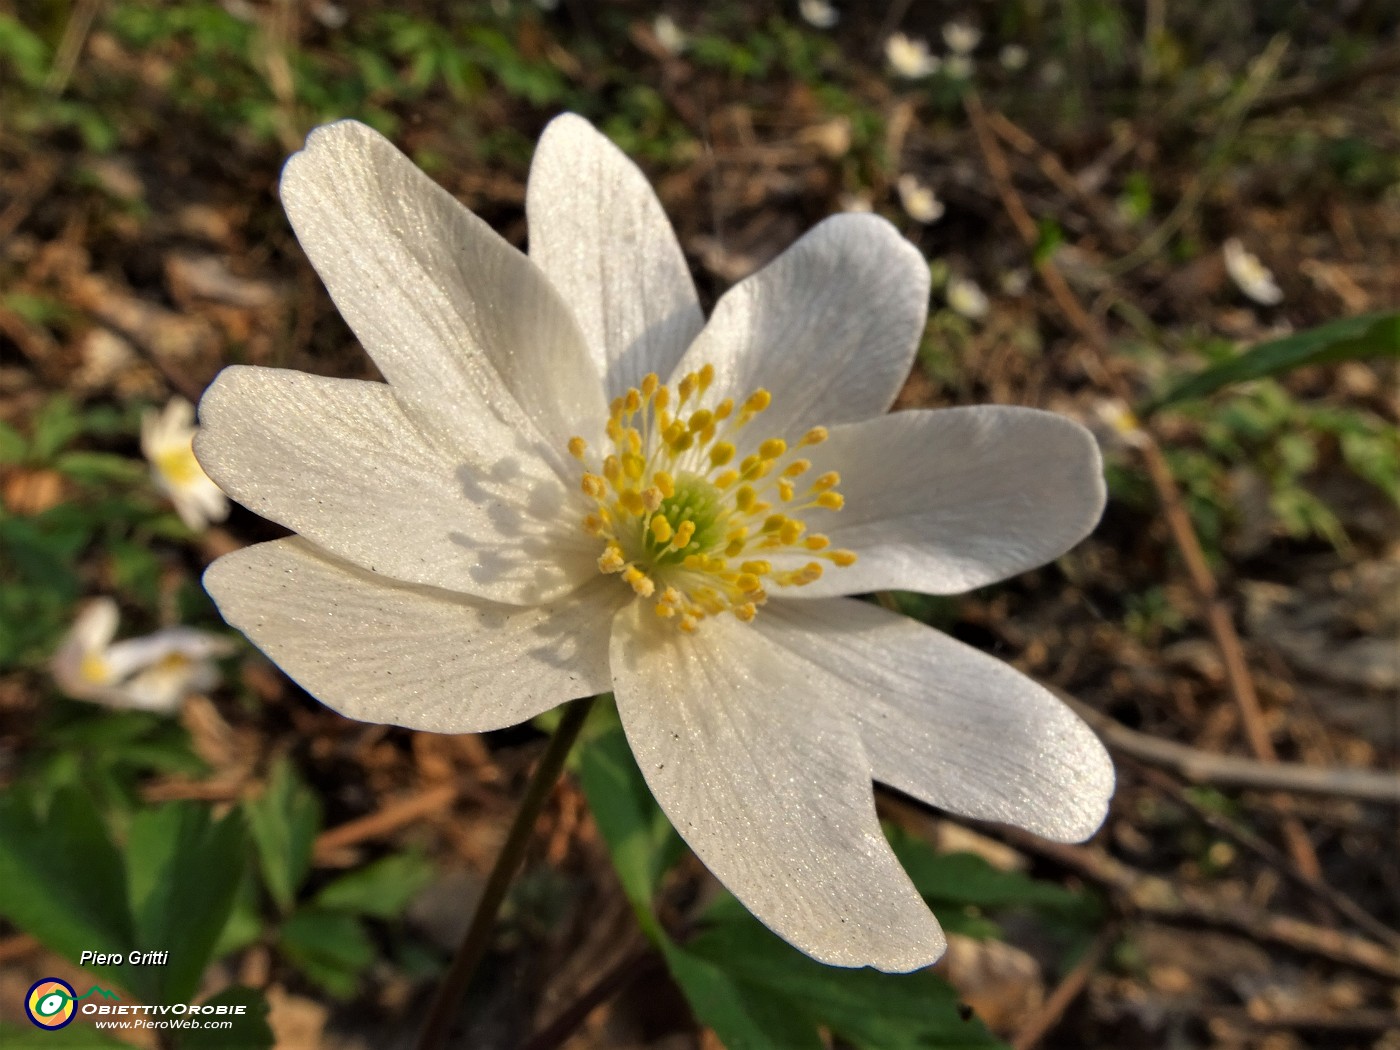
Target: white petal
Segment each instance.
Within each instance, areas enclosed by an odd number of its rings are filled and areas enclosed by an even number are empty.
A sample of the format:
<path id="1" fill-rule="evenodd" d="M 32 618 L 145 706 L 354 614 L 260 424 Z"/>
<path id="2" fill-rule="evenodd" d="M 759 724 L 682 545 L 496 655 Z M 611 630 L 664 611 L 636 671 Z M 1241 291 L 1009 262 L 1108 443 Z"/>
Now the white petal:
<path id="1" fill-rule="evenodd" d="M 423 173 L 378 133 L 351 120 L 319 127 L 283 168 L 281 198 L 299 239 L 340 310 L 414 419 L 439 437 L 467 451 L 500 443 L 498 434 L 482 441 L 483 432 L 504 428 L 561 464 L 571 435 L 591 437 L 606 415 L 600 379 L 570 311 L 538 268 Z"/>
<path id="2" fill-rule="evenodd" d="M 483 447 L 471 460 L 439 450 L 411 424 L 387 385 L 263 368 L 231 367 L 221 372 L 200 403 L 203 425 L 195 444 L 202 466 L 237 500 L 359 566 L 403 581 L 457 590 L 493 600 L 528 604 L 558 596 L 595 574 L 596 551 L 586 546 L 571 494 L 537 456 L 505 445 Z"/>
<path id="3" fill-rule="evenodd" d="M 876 779 L 933 805 L 965 816 L 1013 824 L 1055 841 L 1080 841 L 1090 836 L 1103 822 L 1115 780 L 1111 761 L 1095 733 L 1052 694 L 1006 664 L 930 628 L 867 603 L 846 599 L 812 602 L 773 601 L 761 611 L 754 624 L 768 639 L 840 678 L 845 711 L 856 718 Z"/>
<path id="4" fill-rule="evenodd" d="M 829 535 L 834 547 L 852 549 L 859 555 L 855 566 L 830 570 L 814 584 L 782 593 L 784 597 L 819 597 L 894 588 L 937 594 L 959 593 L 1000 580 L 1052 560 L 1084 538 L 1097 524 L 1106 499 L 1100 455 L 1092 435 L 1076 422 L 1051 412 L 1004 406 L 975 407 L 901 412 L 861 423 L 832 429 L 828 441 L 812 451 L 821 470 L 838 470 L 846 506 L 838 512 L 814 511 L 806 518 L 811 528 Z"/>
<path id="5" fill-rule="evenodd" d="M 108 665 L 115 679 L 122 680 L 145 669 L 161 663 L 171 656 L 181 657 L 180 664 L 186 667 L 203 660 L 230 655 L 236 649 L 233 640 L 227 637 L 186 627 L 172 627 L 161 629 L 149 635 L 124 640 L 113 644 L 107 652 Z"/>
<path id="6" fill-rule="evenodd" d="M 610 649 L 614 687 L 626 735 L 654 796 L 680 833 L 720 881 L 764 923 L 802 951 L 827 964 L 907 971 L 933 962 L 946 946 L 940 928 L 891 852 L 876 819 L 868 762 L 851 716 L 839 706 L 841 679 L 768 640 L 731 616 L 706 620 L 692 637 L 657 618 L 649 604 L 636 602 L 618 614 Z"/>
<path id="7" fill-rule="evenodd" d="M 538 143 L 530 171 L 527 196 L 530 255 L 568 303 L 585 336 L 610 399 L 637 385 L 649 371 L 666 378 L 705 322 L 687 264 L 672 227 L 646 177 L 626 155 L 581 117 L 566 113 L 551 121 Z"/>
<path id="8" fill-rule="evenodd" d="M 106 664 L 105 654 L 115 635 L 119 624 L 119 608 L 114 600 L 105 596 L 91 600 L 85 605 L 50 660 L 50 671 L 62 691 L 75 698 L 101 701 L 99 693 L 112 676 Z M 90 655 L 102 657 L 103 682 L 92 682 L 84 674 L 84 659 Z"/>
<path id="9" fill-rule="evenodd" d="M 707 325 L 678 366 L 676 375 L 714 364 L 717 390 L 739 399 L 761 386 L 769 390 L 774 400 L 754 429 L 793 438 L 808 427 L 867 419 L 888 410 L 907 376 L 926 320 L 930 277 L 924 258 L 885 220 L 873 215 L 849 213 L 827 218 L 766 267 L 723 295 Z"/>
<path id="10" fill-rule="evenodd" d="M 608 690 L 607 637 L 616 602 L 629 592 L 614 580 L 601 578 L 552 605 L 529 608 L 494 605 L 449 592 L 386 581 L 346 563 L 334 561 L 300 539 L 259 544 L 218 558 L 205 573 L 204 582 L 224 617 L 320 701 L 352 719 L 447 733 L 488 731 L 521 722 L 567 700 Z"/>

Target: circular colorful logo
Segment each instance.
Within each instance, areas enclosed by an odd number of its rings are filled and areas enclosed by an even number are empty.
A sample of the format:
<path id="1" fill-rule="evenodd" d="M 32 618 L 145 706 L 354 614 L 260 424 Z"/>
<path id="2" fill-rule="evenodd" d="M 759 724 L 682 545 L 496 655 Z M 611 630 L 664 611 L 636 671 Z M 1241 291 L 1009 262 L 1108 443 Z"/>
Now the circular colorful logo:
<path id="1" fill-rule="evenodd" d="M 76 995 L 74 988 L 65 981 L 57 978 L 44 978 L 35 983 L 30 989 L 25 1000 L 25 1009 L 30 1022 L 41 1028 L 51 1030 L 65 1027 L 72 1021 L 76 1013 L 75 999 Z"/>

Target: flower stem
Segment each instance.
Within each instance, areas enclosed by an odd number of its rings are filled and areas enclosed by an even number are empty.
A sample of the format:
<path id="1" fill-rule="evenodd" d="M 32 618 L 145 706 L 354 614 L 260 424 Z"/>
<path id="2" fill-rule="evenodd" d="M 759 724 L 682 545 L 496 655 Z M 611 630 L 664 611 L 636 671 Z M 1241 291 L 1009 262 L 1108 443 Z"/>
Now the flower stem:
<path id="1" fill-rule="evenodd" d="M 577 738 L 595 699 L 587 698 L 568 705 L 532 776 L 511 827 L 487 881 L 469 927 L 435 996 L 417 1044 L 417 1050 L 443 1050 L 460 1009 L 462 999 L 477 968 L 488 949 L 497 914 L 532 836 L 535 823 L 561 772 L 568 754 Z"/>

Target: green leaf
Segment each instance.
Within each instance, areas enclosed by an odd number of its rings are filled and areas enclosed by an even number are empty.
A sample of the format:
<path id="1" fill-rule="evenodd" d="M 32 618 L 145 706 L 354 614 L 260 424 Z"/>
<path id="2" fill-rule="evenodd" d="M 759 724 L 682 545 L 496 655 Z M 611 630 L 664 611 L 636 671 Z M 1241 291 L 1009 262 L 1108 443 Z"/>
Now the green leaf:
<path id="1" fill-rule="evenodd" d="M 652 899 L 662 876 L 682 854 L 684 845 L 654 801 L 626 741 L 615 707 L 599 702 L 589 719 L 581 746 L 574 750 L 574 764 L 592 813 L 609 848 L 610 854 L 624 889 L 648 935 L 653 933 Z"/>
<path id="2" fill-rule="evenodd" d="M 52 397 L 36 412 L 31 443 L 33 457 L 37 462 L 46 463 L 70 442 L 82 432 L 82 421 L 71 399 L 66 395 L 59 394 Z"/>
<path id="3" fill-rule="evenodd" d="M 245 1011 L 242 1015 L 224 1015 L 232 1024 L 232 1028 L 222 1029 L 201 1028 L 177 1030 L 175 1044 L 181 1050 L 266 1050 L 274 1045 L 275 1037 L 267 1021 L 268 1006 L 264 997 L 253 989 L 235 985 L 204 1001 L 203 1006 L 238 1008 L 243 1007 Z M 220 1020 L 220 1014 L 211 1018 L 201 1015 L 201 1019 Z"/>
<path id="4" fill-rule="evenodd" d="M 245 801 L 244 807 L 256 846 L 264 884 L 280 911 L 288 913 L 295 902 L 296 894 L 309 870 L 315 838 L 321 828 L 321 809 L 319 799 L 299 780 L 287 759 L 280 759 L 274 767 L 265 790 L 258 798 Z"/>
<path id="5" fill-rule="evenodd" d="M 347 998 L 354 994 L 359 982 L 359 974 L 372 963 L 376 955 L 374 946 L 359 919 L 344 913 L 322 911 L 313 907 L 300 910 L 285 922 L 281 931 L 280 946 L 285 955 L 311 979 L 338 998 Z"/>
<path id="6" fill-rule="evenodd" d="M 76 965 L 83 951 L 125 952 L 136 946 L 133 925 L 128 909 L 126 871 L 89 796 L 80 790 L 58 790 L 43 820 L 34 813 L 29 799 L 13 789 L 0 803 L 0 914 Z M 125 983 L 120 967 L 90 966 L 89 971 Z"/>
<path id="7" fill-rule="evenodd" d="M 1036 880 L 1020 872 L 1000 870 L 978 855 L 967 853 L 939 853 L 924 841 L 896 827 L 887 825 L 885 831 L 900 862 L 921 894 L 938 915 L 944 908 L 969 906 L 991 910 L 1019 906 L 1066 913 L 1092 913 L 1096 906 L 1092 900 L 1053 883 Z"/>
<path id="8" fill-rule="evenodd" d="M 195 993 L 219 936 L 227 924 L 244 873 L 247 842 L 241 815 L 232 812 L 217 823 L 211 820 L 209 808 L 192 802 L 179 802 L 141 811 L 133 818 L 127 846 L 127 861 L 132 915 L 135 919 L 137 949 L 169 951 L 168 962 L 158 967 L 130 967 L 130 986 L 152 1001 L 187 1001 Z"/>
<path id="9" fill-rule="evenodd" d="M 1228 385 L 1284 373 L 1300 367 L 1375 356 L 1400 357 L 1400 312 L 1369 314 L 1335 321 L 1307 331 L 1257 345 L 1241 354 L 1189 378 L 1142 408 L 1140 415 L 1147 416 L 1169 405 L 1206 396 Z"/>
<path id="10" fill-rule="evenodd" d="M 325 910 L 357 913 L 387 919 L 399 916 L 411 899 L 433 879 L 435 868 L 431 861 L 420 854 L 407 853 L 388 856 L 338 878 L 324 887 L 315 898 L 314 905 Z"/>
<path id="11" fill-rule="evenodd" d="M 1001 1046 L 978 1021 L 961 1016 L 957 993 L 933 973 L 888 974 L 873 970 L 832 967 L 812 960 L 773 934 L 741 908 L 723 908 L 724 921 L 708 926 L 679 951 L 720 971 L 737 994 L 711 1001 L 712 984 L 695 985 L 697 973 L 710 983 L 714 976 L 687 964 L 678 969 L 670 952 L 667 960 L 701 1020 L 713 1027 L 727 1047 L 821 1046 L 816 1034 L 825 1029 L 860 1050 L 915 1050 L 919 1048 L 990 1047 Z M 777 1006 L 777 1019 L 754 1005 Z M 804 1036 L 800 1043 L 793 1034 L 800 1022 Z M 747 1029 L 750 1023 L 762 1030 L 759 1038 Z M 742 1012 L 737 1018 L 731 1011 L 736 1005 Z"/>
<path id="12" fill-rule="evenodd" d="M 81 484 L 90 485 L 109 483 L 128 485 L 137 484 L 147 477 L 147 468 L 142 464 L 127 457 L 109 453 L 82 451 L 70 451 L 59 454 L 54 461 L 54 468 Z"/>
<path id="13" fill-rule="evenodd" d="M 735 979 L 720 965 L 667 942 L 661 948 L 670 973 L 684 993 L 697 1020 L 713 1030 L 728 1050 L 820 1050 L 826 1045 L 813 1025 L 802 1016 L 798 1007 L 780 995 L 764 994 L 762 990 Z"/>
<path id="14" fill-rule="evenodd" d="M 23 437 L 13 428 L 7 424 L 0 422 L 0 465 L 20 463 L 24 459 L 27 445 Z"/>

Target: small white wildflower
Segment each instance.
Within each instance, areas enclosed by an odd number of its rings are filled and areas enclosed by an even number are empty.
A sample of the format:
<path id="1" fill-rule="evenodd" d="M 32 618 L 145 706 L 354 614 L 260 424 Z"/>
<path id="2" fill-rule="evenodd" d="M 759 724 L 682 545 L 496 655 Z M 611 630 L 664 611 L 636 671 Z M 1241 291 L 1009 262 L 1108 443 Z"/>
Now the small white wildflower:
<path id="1" fill-rule="evenodd" d="M 961 54 L 954 54 L 947 57 L 943 64 L 943 70 L 948 77 L 954 80 L 970 80 L 974 70 L 974 62 L 969 56 Z"/>
<path id="2" fill-rule="evenodd" d="M 855 213 L 868 213 L 873 211 L 873 201 L 868 193 L 859 192 L 855 193 L 845 193 L 840 196 L 838 203 L 842 212 Z"/>
<path id="3" fill-rule="evenodd" d="M 960 276 L 953 276 L 949 280 L 945 289 L 945 300 L 954 311 L 967 318 L 975 320 L 983 318 L 987 315 L 990 304 L 986 295 L 977 283 L 972 279 Z"/>
<path id="4" fill-rule="evenodd" d="M 898 76 L 908 79 L 919 79 L 933 74 L 941 68 L 942 62 L 937 56 L 931 55 L 926 40 L 912 38 L 901 32 L 895 32 L 886 40 L 885 47 L 886 58 L 891 68 Z"/>
<path id="5" fill-rule="evenodd" d="M 1004 45 L 999 54 L 999 60 L 1004 69 L 1010 72 L 1018 72 L 1026 67 L 1030 55 L 1026 48 L 1018 44 L 1012 43 Z"/>
<path id="6" fill-rule="evenodd" d="M 945 24 L 942 29 L 942 36 L 949 49 L 957 55 L 969 55 L 976 49 L 982 38 L 981 30 L 966 22 L 955 21 Z"/>
<path id="7" fill-rule="evenodd" d="M 198 429 L 193 404 L 181 397 L 174 397 L 160 413 L 150 410 L 143 416 L 141 428 L 141 448 L 152 469 L 152 477 L 158 488 L 169 497 L 182 521 L 192 530 L 202 531 L 212 522 L 224 521 L 229 512 L 229 501 L 217 485 L 209 479 L 193 454 L 192 443 Z"/>
<path id="8" fill-rule="evenodd" d="M 120 618 L 116 604 L 111 598 L 98 598 L 84 607 L 51 661 L 50 668 L 55 681 L 66 694 L 74 698 L 120 708 L 170 713 L 177 709 L 188 695 L 213 689 L 220 679 L 213 660 L 235 651 L 231 638 L 183 627 L 166 628 L 142 637 L 113 642 Z"/>
<path id="9" fill-rule="evenodd" d="M 827 0 L 799 0 L 799 10 L 802 18 L 809 24 L 818 29 L 828 29 L 833 27 L 839 22 L 839 13 L 832 3 Z"/>
<path id="10" fill-rule="evenodd" d="M 1222 252 L 1227 272 L 1239 289 L 1249 298 L 1263 305 L 1275 305 L 1282 301 L 1283 293 L 1270 270 L 1253 254 L 1247 251 L 1238 238 L 1230 238 L 1222 245 Z"/>
<path id="11" fill-rule="evenodd" d="M 1000 278 L 999 287 L 1004 294 L 1013 297 L 1018 297 L 1024 294 L 1029 287 L 1031 278 L 1029 270 L 1022 268 L 1014 268 L 1003 273 Z"/>
<path id="12" fill-rule="evenodd" d="M 652 28 L 656 39 L 667 52 L 673 55 L 681 54 L 687 47 L 689 42 L 688 36 L 669 15 L 662 13 L 655 18 Z"/>
<path id="13" fill-rule="evenodd" d="M 897 191 L 903 208 L 910 217 L 921 224 L 930 224 L 935 222 L 945 214 L 945 206 L 937 197 L 932 188 L 924 184 L 915 175 L 907 173 L 899 176 L 896 185 Z"/>
<path id="14" fill-rule="evenodd" d="M 911 971 L 940 956 L 946 939 L 879 829 L 872 779 L 955 813 L 1010 823 L 1065 841 L 1087 838 L 1102 822 L 1113 787 L 1112 764 L 1094 732 L 1049 692 L 993 657 L 853 596 L 890 587 L 952 595 L 1053 560 L 1093 529 L 1105 504 L 1101 459 L 1091 433 L 1060 415 L 1004 405 L 887 413 L 912 365 L 927 319 L 930 265 L 889 222 L 872 215 L 835 214 L 721 297 L 707 321 L 676 234 L 640 169 L 582 118 L 564 114 L 546 128 L 527 180 L 528 258 L 491 230 L 371 128 L 348 120 L 317 129 L 284 168 L 279 192 L 301 245 L 387 382 L 360 382 L 250 366 L 225 369 L 204 396 L 197 454 L 234 497 L 299 534 L 224 555 L 204 575 L 221 612 L 313 694 L 350 717 L 446 733 L 511 726 L 576 697 L 612 691 L 629 744 L 658 803 L 701 860 L 759 919 L 802 951 L 829 964 Z"/>

